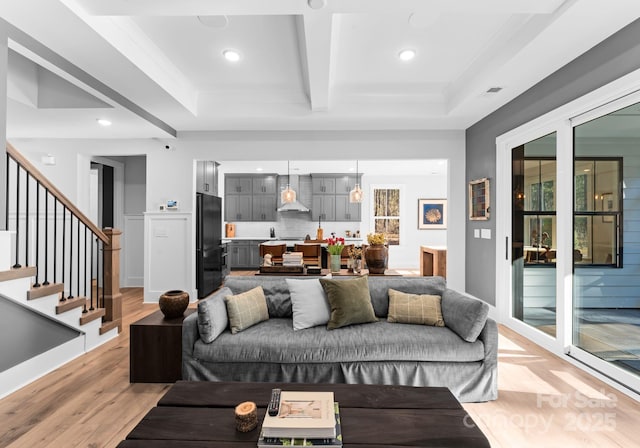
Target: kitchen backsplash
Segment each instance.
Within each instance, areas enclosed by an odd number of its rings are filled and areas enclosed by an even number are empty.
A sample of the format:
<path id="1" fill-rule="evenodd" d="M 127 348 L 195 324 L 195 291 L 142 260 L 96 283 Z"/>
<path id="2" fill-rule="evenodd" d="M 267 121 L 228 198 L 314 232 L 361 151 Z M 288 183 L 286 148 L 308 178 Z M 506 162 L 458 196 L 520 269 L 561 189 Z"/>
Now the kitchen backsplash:
<path id="1" fill-rule="evenodd" d="M 318 221 L 312 221 L 310 213 L 290 213 L 278 213 L 278 221 L 272 222 L 235 222 L 236 226 L 235 237 L 247 237 L 268 238 L 272 226 L 275 230 L 276 237 L 304 237 L 308 234 L 312 239 L 315 238 L 318 225 Z M 356 222 L 327 222 L 322 224 L 322 226 L 325 238 L 330 236 L 331 232 L 335 232 L 337 236 L 342 237 L 346 236 L 346 231 L 351 231 L 353 236 L 357 230 L 360 230 L 360 223 Z"/>

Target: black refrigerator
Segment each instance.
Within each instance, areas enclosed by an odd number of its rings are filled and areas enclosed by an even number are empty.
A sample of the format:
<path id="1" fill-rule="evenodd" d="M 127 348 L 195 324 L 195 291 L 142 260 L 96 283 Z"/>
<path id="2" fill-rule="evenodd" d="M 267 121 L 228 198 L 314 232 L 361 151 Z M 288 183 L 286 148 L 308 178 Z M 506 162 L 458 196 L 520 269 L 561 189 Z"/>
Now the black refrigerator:
<path id="1" fill-rule="evenodd" d="M 198 298 L 206 297 L 214 291 L 221 285 L 226 264 L 226 253 L 225 246 L 221 244 L 222 226 L 222 220 L 221 197 L 198 193 L 196 200 L 196 282 L 198 293 Z"/>

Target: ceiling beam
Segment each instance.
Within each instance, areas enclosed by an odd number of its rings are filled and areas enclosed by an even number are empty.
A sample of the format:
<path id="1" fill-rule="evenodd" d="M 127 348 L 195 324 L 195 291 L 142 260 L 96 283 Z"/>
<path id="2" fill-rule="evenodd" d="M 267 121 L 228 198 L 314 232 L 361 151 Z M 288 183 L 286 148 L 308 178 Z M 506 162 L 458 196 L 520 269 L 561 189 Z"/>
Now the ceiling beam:
<path id="1" fill-rule="evenodd" d="M 196 90 L 189 80 L 146 34 L 142 32 L 132 19 L 125 17 L 98 17 L 87 14 L 84 10 L 79 0 L 59 0 L 64 4 L 96 33 L 136 66 L 160 87 L 170 95 L 192 115 L 197 116 L 198 95 Z"/>
<path id="2" fill-rule="evenodd" d="M 277 14 L 294 15 L 301 14 L 309 10 L 306 1 L 294 0 L 222 0 L 218 1 L 204 0 L 82 0 L 81 2 L 87 13 L 94 15 L 127 16 L 141 15 L 168 16 L 217 15 L 264 15 Z M 338 0 L 327 4 L 323 10 L 333 13 L 386 13 L 402 11 L 412 12 L 425 11 L 432 13 L 490 13 L 519 14 L 550 14 L 562 4 L 565 0 L 482 0 L 423 0 L 418 4 L 413 0 Z"/>
<path id="3" fill-rule="evenodd" d="M 310 13 L 298 17 L 297 24 L 302 67 L 302 71 L 309 97 L 310 104 L 313 111 L 328 111 L 331 85 L 331 73 L 332 63 L 331 59 L 332 35 L 332 29 L 333 15 Z"/>

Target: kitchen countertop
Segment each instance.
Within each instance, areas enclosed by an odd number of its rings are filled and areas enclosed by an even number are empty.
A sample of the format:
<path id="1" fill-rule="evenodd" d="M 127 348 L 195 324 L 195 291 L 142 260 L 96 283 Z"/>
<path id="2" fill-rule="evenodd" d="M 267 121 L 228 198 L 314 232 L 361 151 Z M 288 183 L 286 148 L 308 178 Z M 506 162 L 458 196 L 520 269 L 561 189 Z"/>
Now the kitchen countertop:
<path id="1" fill-rule="evenodd" d="M 274 239 L 265 240 L 263 244 L 274 245 L 285 244 L 288 246 L 292 246 L 296 244 L 306 244 L 304 243 L 313 244 L 318 244 L 315 240 L 280 240 Z M 345 238 L 345 244 L 362 244 L 363 240 L 362 238 Z M 326 241 L 319 244 L 325 248 L 328 245 Z"/>
<path id="2" fill-rule="evenodd" d="M 260 236 L 254 237 L 256 236 L 251 236 L 253 237 L 223 237 L 222 240 L 235 241 L 258 240 L 263 241 L 267 240 L 271 240 L 275 241 L 277 238 L 264 237 Z"/>

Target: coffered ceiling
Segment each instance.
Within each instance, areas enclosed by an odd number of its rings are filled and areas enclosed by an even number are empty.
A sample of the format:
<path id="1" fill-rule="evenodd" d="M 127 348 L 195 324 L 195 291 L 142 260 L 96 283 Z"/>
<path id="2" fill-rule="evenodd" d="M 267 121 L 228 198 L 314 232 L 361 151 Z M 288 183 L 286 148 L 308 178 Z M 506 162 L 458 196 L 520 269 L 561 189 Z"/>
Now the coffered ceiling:
<path id="1" fill-rule="evenodd" d="M 1 3 L 0 14 L 10 25 L 9 137 L 166 137 L 202 138 L 215 131 L 276 130 L 280 131 L 465 129 L 640 16 L 640 2 L 629 0 L 607 2 L 597 0 L 197 0 L 22 0 Z M 223 57 L 224 50 L 236 50 L 240 60 L 232 63 Z M 96 125 L 96 118 L 108 118 L 114 123 L 107 131 Z M 413 59 L 405 62 L 397 56 L 405 48 L 416 52 Z M 76 88 L 95 97 L 95 101 L 81 100 Z M 38 98 L 48 92 L 47 102 Z"/>

